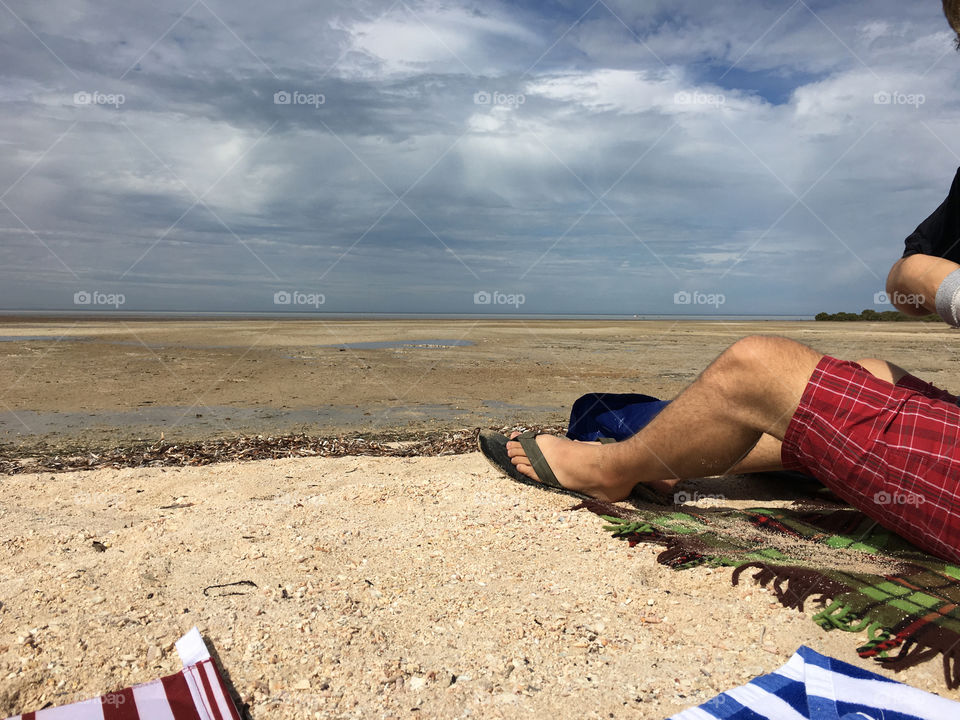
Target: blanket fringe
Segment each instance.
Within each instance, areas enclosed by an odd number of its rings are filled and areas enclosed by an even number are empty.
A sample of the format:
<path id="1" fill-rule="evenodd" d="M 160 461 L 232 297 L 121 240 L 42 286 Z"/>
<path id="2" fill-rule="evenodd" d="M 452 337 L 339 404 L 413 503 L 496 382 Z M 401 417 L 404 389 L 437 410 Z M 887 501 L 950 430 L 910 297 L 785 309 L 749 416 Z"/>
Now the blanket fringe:
<path id="1" fill-rule="evenodd" d="M 889 633 L 885 632 L 881 633 L 883 629 L 881 623 L 871 622 L 870 618 L 865 618 L 853 612 L 851 608 L 835 600 L 822 611 L 813 616 L 813 621 L 826 630 L 838 629 L 848 632 L 860 632 L 867 631 L 872 638 L 876 638 L 878 642 L 884 642 L 889 637 Z"/>
<path id="2" fill-rule="evenodd" d="M 944 652 L 943 663 L 944 674 L 950 689 L 955 689 L 960 688 L 960 649 L 953 647 L 949 651 Z"/>
<path id="3" fill-rule="evenodd" d="M 667 548 L 658 555 L 657 560 L 660 563 L 673 569 L 690 568 L 703 564 L 706 558 L 701 554 L 691 550 L 680 543 L 670 542 Z"/>
<path id="4" fill-rule="evenodd" d="M 838 594 L 846 590 L 846 586 L 831 580 L 815 570 L 792 566 L 777 566 L 759 562 L 742 564 L 734 570 L 731 580 L 733 585 L 738 585 L 742 573 L 749 569 L 758 570 L 752 577 L 756 583 L 773 590 L 777 598 L 785 607 L 803 610 L 806 600 L 811 599 L 821 607 Z"/>
<path id="5" fill-rule="evenodd" d="M 573 510 L 586 509 L 600 516 L 608 516 L 623 519 L 629 518 L 629 513 L 625 509 L 615 504 L 591 498 L 585 498 L 570 509 Z"/>
<path id="6" fill-rule="evenodd" d="M 945 682 L 950 690 L 960 689 L 960 633 L 931 621 L 932 617 L 907 619 L 895 627 L 888 627 L 873 618 L 870 609 L 858 609 L 838 600 L 852 590 L 848 585 L 813 569 L 755 561 L 735 566 L 731 577 L 732 585 L 738 585 L 743 572 L 754 569 L 753 581 L 771 590 L 783 606 L 802 611 L 808 599 L 821 608 L 812 618 L 824 630 L 838 629 L 848 632 L 867 632 L 868 642 L 856 650 L 861 658 L 874 660 L 890 671 L 898 671 L 918 665 L 941 655 Z M 640 542 L 663 544 L 667 547 L 656 557 L 659 563 L 675 569 L 683 569 L 705 564 L 725 564 L 707 544 L 697 542 L 695 537 L 669 534 L 650 524 L 637 520 L 636 516 L 613 504 L 594 500 L 586 500 L 572 509 L 586 508 L 610 523 L 606 529 L 633 546 Z M 838 511 L 819 524 L 841 532 L 863 525 L 854 513 Z"/>
<path id="7" fill-rule="evenodd" d="M 847 591 L 847 587 L 824 576 L 816 571 L 790 566 L 774 566 L 756 562 L 737 567 L 732 574 L 732 584 L 738 584 L 741 574 L 752 567 L 757 571 L 752 577 L 758 584 L 772 589 L 779 601 L 786 607 L 802 610 L 806 600 L 811 598 L 824 609 L 813 616 L 813 620 L 824 629 L 838 629 L 849 632 L 867 632 L 870 639 L 867 644 L 857 649 L 860 657 L 873 659 L 891 671 L 898 671 L 919 665 L 941 654 L 945 681 L 950 690 L 960 688 L 960 636 L 933 624 L 925 624 L 918 627 L 915 621 L 901 628 L 889 628 L 869 617 L 869 613 L 862 614 L 833 598 Z M 898 649 L 898 654 L 891 656 L 890 652 Z"/>
<path id="8" fill-rule="evenodd" d="M 941 655 L 945 681 L 950 690 L 960 688 L 960 639 L 952 633 L 938 632 L 931 627 L 931 632 L 919 632 L 915 635 L 905 638 L 898 635 L 893 636 L 900 642 L 900 652 L 895 656 L 876 657 L 877 661 L 890 670 L 898 671 L 915 666 Z M 871 657 L 876 651 L 876 646 L 871 643 L 857 650 L 861 657 Z M 896 642 L 892 639 L 888 644 Z"/>
<path id="9" fill-rule="evenodd" d="M 865 516 L 858 510 L 851 508 L 836 508 L 835 505 L 833 510 L 826 512 L 813 512 L 801 515 L 800 519 L 833 534 L 852 536 L 866 535 L 867 528 L 871 528 L 878 523 Z"/>

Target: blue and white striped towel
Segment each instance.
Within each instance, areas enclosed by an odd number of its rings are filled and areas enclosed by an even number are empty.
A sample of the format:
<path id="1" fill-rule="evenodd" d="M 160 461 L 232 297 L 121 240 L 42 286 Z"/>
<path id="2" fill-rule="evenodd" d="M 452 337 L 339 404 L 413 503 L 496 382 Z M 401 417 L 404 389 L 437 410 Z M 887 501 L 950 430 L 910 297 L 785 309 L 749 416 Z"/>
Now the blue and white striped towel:
<path id="1" fill-rule="evenodd" d="M 756 678 L 746 685 L 727 691 L 698 707 L 692 708 L 673 716 L 670 720 L 713 720 L 717 719 L 742 720 L 761 720 L 765 718 L 780 720 L 960 720 L 960 704 L 820 654 L 802 645 L 786 665 L 772 673 Z"/>

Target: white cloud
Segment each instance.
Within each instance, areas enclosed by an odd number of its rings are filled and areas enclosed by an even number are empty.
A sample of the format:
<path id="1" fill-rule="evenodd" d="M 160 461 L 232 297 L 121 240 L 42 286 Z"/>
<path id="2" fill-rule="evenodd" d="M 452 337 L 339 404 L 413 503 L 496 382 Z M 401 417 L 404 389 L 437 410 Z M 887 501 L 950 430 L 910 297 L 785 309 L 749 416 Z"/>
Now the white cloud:
<path id="1" fill-rule="evenodd" d="M 879 20 L 872 20 L 862 24 L 859 29 L 859 36 L 864 45 L 869 46 L 877 39 L 889 37 L 895 32 L 890 22 Z"/>
<path id="2" fill-rule="evenodd" d="M 536 41 L 536 35 L 513 19 L 499 14 L 483 13 L 448 4 L 404 4 L 385 16 L 341 25 L 342 29 L 350 35 L 350 50 L 375 61 L 378 73 L 405 74 L 423 71 L 484 74 L 496 70 L 500 59 L 490 54 L 491 46 L 500 43 L 521 45 Z M 342 64 L 343 72 L 365 72 L 364 65 L 349 59 Z"/>
<path id="3" fill-rule="evenodd" d="M 0 142 L 16 148 L 0 170 L 0 188 L 37 163 L 5 201 L 78 272 L 120 275 L 194 202 L 194 196 L 118 122 L 122 119 L 194 192 L 203 193 L 236 162 L 205 200 L 282 278 L 321 277 L 356 300 L 371 285 L 412 295 L 434 286 L 440 296 L 477 275 L 515 281 L 536 263 L 524 281 L 549 310 L 585 302 L 567 289 L 594 285 L 618 270 L 638 281 L 615 290 L 610 301 L 648 312 L 678 276 L 724 284 L 719 290 L 778 312 L 843 308 L 869 289 L 870 298 L 909 231 L 942 200 L 959 159 L 960 90 L 942 18 L 884 0 L 837 3 L 814 16 L 799 6 L 761 38 L 785 10 L 757 0 L 705 4 L 697 0 L 634 4 L 609 2 L 643 43 L 600 6 L 562 39 L 572 20 L 521 6 L 493 5 L 482 15 L 459 3 L 412 5 L 378 17 L 390 4 L 270 18 L 252 5 L 211 6 L 270 67 L 265 69 L 233 36 L 204 12 L 187 18 L 122 83 L 115 79 L 173 20 L 155 15 L 139 24 L 121 12 L 118 31 L 136 40 L 108 58 L 102 24 L 60 38 L 54 16 L 39 25 L 68 63 L 86 57 L 85 89 L 124 92 L 129 99 L 122 109 L 76 108 L 68 101 L 78 84 L 31 36 L 4 29 L 0 51 L 11 76 L 0 96 Z M 273 282 L 262 266 L 210 215 L 197 208 L 129 276 L 153 289 L 207 275 L 217 280 L 204 288 L 184 283 L 181 296 L 203 298 L 235 277 Z M 19 272 L 42 260 L 43 284 L 62 269 L 32 235 L 0 208 L 6 266 Z M 326 93 L 323 108 L 276 107 L 271 93 L 284 88 Z M 525 102 L 477 104 L 478 91 L 523 94 Z M 29 293 L 29 283 L 0 268 L 0 289 Z M 923 103 L 876 102 L 881 92 L 925 98 Z M 797 298 L 830 306 L 796 309 Z M 76 120 L 77 126 L 51 150 L 56 138 Z M 254 141 L 275 122 L 279 124 L 251 151 Z M 341 52 L 344 60 L 320 80 Z"/>
<path id="4" fill-rule="evenodd" d="M 685 74 L 680 68 L 660 72 L 604 69 L 539 79 L 530 83 L 524 91 L 527 95 L 544 97 L 569 103 L 592 112 L 612 112 L 622 114 L 636 114 L 654 111 L 669 114 L 709 113 L 721 110 L 732 112 L 755 109 L 766 104 L 761 100 L 745 96 L 740 92 L 723 88 L 713 84 L 697 84 L 684 78 Z"/>

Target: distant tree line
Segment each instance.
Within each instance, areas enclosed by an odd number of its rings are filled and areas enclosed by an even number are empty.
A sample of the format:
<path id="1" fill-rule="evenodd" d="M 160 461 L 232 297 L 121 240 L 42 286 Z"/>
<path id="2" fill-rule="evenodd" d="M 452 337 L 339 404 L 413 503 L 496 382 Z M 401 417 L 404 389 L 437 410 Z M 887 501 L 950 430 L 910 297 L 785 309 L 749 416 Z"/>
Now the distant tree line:
<path id="1" fill-rule="evenodd" d="M 860 314 L 847 312 L 830 313 L 822 312 L 815 316 L 815 321 L 858 321 L 881 322 L 909 322 L 914 321 L 935 322 L 941 319 L 935 314 L 919 317 L 912 317 L 893 310 L 880 312 L 870 309 L 864 309 Z"/>

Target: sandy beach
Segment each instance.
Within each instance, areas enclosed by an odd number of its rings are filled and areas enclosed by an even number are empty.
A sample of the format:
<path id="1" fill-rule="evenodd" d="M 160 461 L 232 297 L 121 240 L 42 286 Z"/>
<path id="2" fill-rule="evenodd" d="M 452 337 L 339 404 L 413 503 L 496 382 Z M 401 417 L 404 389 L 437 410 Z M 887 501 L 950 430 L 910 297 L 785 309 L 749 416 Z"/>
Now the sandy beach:
<path id="1" fill-rule="evenodd" d="M 820 630 L 807 613 L 788 610 L 751 581 L 732 586 L 730 569 L 673 571 L 656 564 L 658 548 L 615 541 L 575 499 L 514 484 L 473 453 L 444 457 L 384 458 L 297 458 L 193 467 L 131 468 L 0 476 L 0 568 L 0 716 L 78 700 L 179 670 L 173 642 L 195 624 L 205 636 L 252 718 L 454 717 L 662 718 L 780 666 L 801 644 L 878 672 L 877 665 L 858 659 L 854 650 L 866 636 Z M 27 417 L 70 416 L 63 426 L 6 425 L 2 451 L 8 455 L 133 442 L 140 437 L 207 438 L 247 432 L 282 432 L 294 426 L 312 432 L 410 434 L 422 429 L 564 422 L 570 403 L 583 391 L 637 391 L 668 397 L 692 379 L 709 359 L 740 336 L 757 332 L 784 334 L 846 358 L 880 355 L 947 387 L 960 388 L 954 331 L 924 324 L 722 323 L 457 323 L 237 323 L 17 323 L 3 326 L 0 336 L 77 337 L 75 341 L 16 340 L 0 343 L 3 412 Z M 722 493 L 730 506 L 790 503 L 791 490 L 752 478 L 693 481 L 689 489 Z M 308 411 L 322 406 L 371 412 L 344 423 L 332 416 L 286 425 L 285 415 L 202 424 L 203 405 L 237 410 Z M 960 693 L 947 691 L 938 661 L 894 675 L 917 687 L 960 700 Z M 116 414 L 141 410 L 146 405 L 192 409 L 181 422 L 146 415 L 142 425 L 117 421 Z M 409 346 L 339 348 L 369 342 Z M 432 416 L 432 406 L 449 407 L 451 415 Z"/>
<path id="2" fill-rule="evenodd" d="M 673 715 L 773 720 L 841 718 L 960 720 L 960 0 L 909 2 L 364 0 L 360 2 L 32 2 L 0 2 L 0 720 L 234 720 L 196 632 L 204 639 L 244 720 L 669 720 Z M 875 682 L 833 659 L 883 676 Z"/>
<path id="3" fill-rule="evenodd" d="M 748 582 L 733 588 L 730 569 L 673 571 L 655 563 L 657 549 L 612 540 L 592 513 L 570 510 L 577 501 L 517 484 L 499 476 L 479 454 L 443 458 L 286 460 L 194 468 L 105 471 L 4 477 L 0 489 L 6 499 L 0 519 L 4 594 L 0 622 L 0 714 L 77 700 L 179 670 L 172 643 L 195 624 L 208 639 L 254 719 L 454 717 L 661 718 L 780 666 L 802 644 L 870 669 L 853 651 L 865 635 L 821 631 L 806 614 L 782 608 L 772 595 Z M 939 663 L 932 662 L 896 676 L 901 680 L 947 696 Z M 776 488 L 740 483 L 739 502 L 786 502 Z M 204 589 L 244 580 L 257 586 Z"/>

